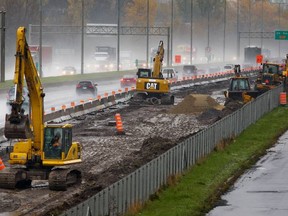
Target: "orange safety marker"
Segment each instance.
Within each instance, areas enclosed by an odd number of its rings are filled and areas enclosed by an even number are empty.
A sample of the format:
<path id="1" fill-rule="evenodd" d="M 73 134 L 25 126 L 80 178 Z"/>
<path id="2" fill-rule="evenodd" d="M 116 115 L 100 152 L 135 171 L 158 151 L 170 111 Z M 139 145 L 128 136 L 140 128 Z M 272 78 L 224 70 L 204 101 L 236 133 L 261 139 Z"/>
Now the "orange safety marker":
<path id="1" fill-rule="evenodd" d="M 281 92 L 280 95 L 280 105 L 286 105 L 287 103 L 287 99 L 286 92 Z"/>
<path id="2" fill-rule="evenodd" d="M 116 113 L 115 116 L 116 123 L 117 135 L 124 135 L 125 133 L 124 131 L 121 117 L 119 113 Z"/>
<path id="3" fill-rule="evenodd" d="M 0 171 L 6 168 L 5 167 L 5 166 L 1 158 L 0 159 Z"/>
<path id="4" fill-rule="evenodd" d="M 93 99 L 91 98 L 89 98 L 88 101 L 92 103 Z"/>
<path id="5" fill-rule="evenodd" d="M 104 93 L 104 97 L 108 97 L 108 93 Z"/>
<path id="6" fill-rule="evenodd" d="M 125 92 L 128 92 L 129 90 L 127 86 L 125 89 Z"/>
<path id="7" fill-rule="evenodd" d="M 84 105 L 82 104 L 84 104 L 84 100 L 80 100 L 80 104 Z"/>
<path id="8" fill-rule="evenodd" d="M 120 89 L 118 89 L 118 92 L 121 93 L 123 91 Z"/>
<path id="9" fill-rule="evenodd" d="M 97 95 L 97 99 L 100 100 L 101 100 L 101 95 Z"/>
<path id="10" fill-rule="evenodd" d="M 112 95 L 115 95 L 117 93 L 114 91 L 112 91 Z"/>
<path id="11" fill-rule="evenodd" d="M 55 111 L 55 107 L 52 107 L 50 108 L 53 113 Z"/>
<path id="12" fill-rule="evenodd" d="M 62 110 L 66 110 L 66 105 L 62 105 L 61 109 L 62 107 Z"/>
<path id="13" fill-rule="evenodd" d="M 75 102 L 71 102 L 71 104 L 70 104 L 73 109 L 75 106 Z"/>

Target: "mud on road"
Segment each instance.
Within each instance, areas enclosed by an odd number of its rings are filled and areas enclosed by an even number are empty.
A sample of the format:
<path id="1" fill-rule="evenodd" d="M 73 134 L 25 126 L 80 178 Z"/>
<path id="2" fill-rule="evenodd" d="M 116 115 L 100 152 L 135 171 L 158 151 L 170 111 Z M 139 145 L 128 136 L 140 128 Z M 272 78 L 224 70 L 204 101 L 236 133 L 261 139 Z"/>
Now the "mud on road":
<path id="1" fill-rule="evenodd" d="M 211 95 L 213 92 L 221 90 L 228 86 L 228 81 L 189 87 L 178 90 L 174 92 L 178 105 L 144 106 L 134 106 L 127 104 L 119 104 L 114 107 L 85 115 L 68 121 L 74 125 L 73 132 L 73 140 L 80 142 L 83 148 L 82 153 L 83 163 L 74 166 L 82 170 L 82 183 L 69 188 L 67 191 L 50 191 L 47 187 L 47 182 L 40 182 L 43 187 L 11 190 L 5 189 L 0 189 L 0 213 L 9 212 L 13 215 L 58 215 L 65 210 L 85 200 L 143 165 L 166 151 L 181 141 L 194 134 L 226 115 L 233 111 L 224 109 L 217 102 L 221 97 L 216 100 L 201 94 L 206 94 Z M 120 113 L 122 119 L 125 135 L 117 135 L 115 126 L 110 126 L 114 119 L 115 113 Z M 7 156 L 3 158 L 5 164 L 7 164 Z M 191 95 L 192 93 L 201 95 Z"/>

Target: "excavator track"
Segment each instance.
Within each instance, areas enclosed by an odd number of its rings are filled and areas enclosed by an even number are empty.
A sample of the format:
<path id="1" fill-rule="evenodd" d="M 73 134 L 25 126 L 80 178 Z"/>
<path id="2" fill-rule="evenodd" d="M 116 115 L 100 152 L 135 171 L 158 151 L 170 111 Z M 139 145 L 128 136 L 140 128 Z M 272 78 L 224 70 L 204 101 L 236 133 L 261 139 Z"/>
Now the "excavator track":
<path id="1" fill-rule="evenodd" d="M 49 183 L 49 189 L 54 190 L 60 191 L 64 191 L 68 189 L 66 188 L 72 185 L 77 184 L 81 182 L 81 172 L 77 170 L 68 168 L 69 169 L 63 168 L 64 169 L 58 168 L 54 170 L 53 170 L 50 172 L 48 181 Z"/>
<path id="2" fill-rule="evenodd" d="M 21 172 L 21 169 L 15 169 L 7 168 L 0 172 L 0 188 L 14 189 L 19 181 L 27 179 L 26 178 L 26 174 Z"/>

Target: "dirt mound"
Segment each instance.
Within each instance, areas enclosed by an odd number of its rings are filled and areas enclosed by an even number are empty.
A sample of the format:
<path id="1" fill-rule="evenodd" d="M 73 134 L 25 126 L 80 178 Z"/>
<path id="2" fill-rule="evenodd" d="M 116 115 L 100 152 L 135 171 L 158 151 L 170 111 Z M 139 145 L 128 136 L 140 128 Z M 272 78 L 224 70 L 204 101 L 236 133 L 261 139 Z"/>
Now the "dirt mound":
<path id="1" fill-rule="evenodd" d="M 213 108 L 213 109 L 220 110 L 222 109 L 222 106 L 216 102 L 213 98 L 208 95 L 202 94 L 190 94 L 185 97 L 183 101 L 182 101 L 177 105 L 167 112 L 177 114 L 198 114 L 202 112 L 206 111 Z"/>

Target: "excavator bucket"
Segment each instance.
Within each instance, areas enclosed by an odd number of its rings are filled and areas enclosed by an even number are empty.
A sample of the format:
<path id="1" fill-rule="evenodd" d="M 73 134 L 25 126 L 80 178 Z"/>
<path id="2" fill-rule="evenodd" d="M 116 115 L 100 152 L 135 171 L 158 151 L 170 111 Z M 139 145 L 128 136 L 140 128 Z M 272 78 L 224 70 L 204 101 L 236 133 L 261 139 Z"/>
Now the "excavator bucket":
<path id="1" fill-rule="evenodd" d="M 22 115 L 16 120 L 13 119 L 11 115 L 6 114 L 6 118 L 4 130 L 4 134 L 6 138 L 11 139 L 28 139 L 32 137 L 32 132 L 30 126 L 28 115 Z"/>

